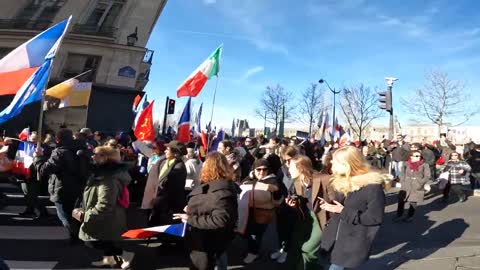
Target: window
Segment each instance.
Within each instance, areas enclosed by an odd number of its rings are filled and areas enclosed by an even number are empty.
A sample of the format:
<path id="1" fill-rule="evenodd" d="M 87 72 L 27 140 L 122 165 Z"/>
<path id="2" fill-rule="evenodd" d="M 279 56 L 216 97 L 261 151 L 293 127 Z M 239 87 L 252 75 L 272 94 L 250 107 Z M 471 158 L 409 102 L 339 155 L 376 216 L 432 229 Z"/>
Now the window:
<path id="1" fill-rule="evenodd" d="M 97 31 L 106 30 L 113 28 L 116 20 L 124 4 L 125 0 L 100 0 L 97 5 L 88 18 L 85 24 L 91 26 L 96 26 Z"/>
<path id="2" fill-rule="evenodd" d="M 93 70 L 92 71 L 82 76 L 81 79 L 87 81 L 94 81 L 97 69 L 99 65 L 101 58 L 100 56 L 96 56 L 77 54 L 69 54 L 67 59 L 67 63 L 64 67 L 63 74 L 64 79 L 69 79 L 89 70 Z"/>
<path id="3" fill-rule="evenodd" d="M 46 29 L 51 23 L 57 13 L 64 4 L 65 0 L 32 0 L 17 14 L 14 27 L 18 28 L 22 28 L 40 30 Z"/>

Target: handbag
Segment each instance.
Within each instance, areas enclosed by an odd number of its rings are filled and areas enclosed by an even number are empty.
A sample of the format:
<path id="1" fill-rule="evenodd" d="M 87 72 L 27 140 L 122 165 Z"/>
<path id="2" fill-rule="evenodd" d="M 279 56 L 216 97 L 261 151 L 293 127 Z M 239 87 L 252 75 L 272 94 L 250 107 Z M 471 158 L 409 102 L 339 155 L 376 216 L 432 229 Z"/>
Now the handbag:
<path id="1" fill-rule="evenodd" d="M 275 213 L 274 209 L 270 209 L 256 208 L 255 205 L 255 186 L 257 182 L 256 180 L 252 186 L 252 202 L 253 216 L 256 224 L 268 224 L 272 223 L 274 219 Z"/>

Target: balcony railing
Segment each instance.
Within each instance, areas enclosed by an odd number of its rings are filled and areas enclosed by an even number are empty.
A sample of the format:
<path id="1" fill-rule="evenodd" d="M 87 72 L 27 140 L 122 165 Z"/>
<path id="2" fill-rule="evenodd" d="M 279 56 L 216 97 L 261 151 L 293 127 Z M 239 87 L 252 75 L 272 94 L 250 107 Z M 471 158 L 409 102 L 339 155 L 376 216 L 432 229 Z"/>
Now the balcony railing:
<path id="1" fill-rule="evenodd" d="M 116 30 L 116 28 L 112 27 L 100 27 L 100 29 L 97 25 L 77 24 L 73 26 L 72 33 L 97 36 L 109 37 L 113 38 L 115 34 Z"/>
<path id="2" fill-rule="evenodd" d="M 35 30 L 44 30 L 48 28 L 51 24 L 53 22 L 46 20 L 36 20 L 16 19 L 0 19 L 0 29 L 14 29 Z"/>

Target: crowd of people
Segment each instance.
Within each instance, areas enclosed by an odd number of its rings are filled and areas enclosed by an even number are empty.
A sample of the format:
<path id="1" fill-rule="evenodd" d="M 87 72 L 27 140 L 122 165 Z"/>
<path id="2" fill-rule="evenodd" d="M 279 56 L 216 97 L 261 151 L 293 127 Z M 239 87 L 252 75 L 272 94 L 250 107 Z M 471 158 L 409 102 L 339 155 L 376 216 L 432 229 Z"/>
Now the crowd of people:
<path id="1" fill-rule="evenodd" d="M 463 153 L 459 153 L 443 134 L 437 143 L 408 143 L 401 134 L 393 141 L 350 142 L 346 146 L 333 141 L 322 145 L 312 136 L 306 140 L 273 137 L 267 140 L 263 137 L 231 138 L 219 142 L 217 150 L 203 144 L 201 140 L 184 143 L 166 138 L 151 142 L 143 142 L 136 139 L 132 132 L 109 137 L 85 128 L 74 134 L 70 129 L 61 129 L 54 134 L 46 135 L 41 147 L 36 148 L 29 176 L 24 177 L 27 208 L 21 215 L 37 218 L 48 216 L 45 206 L 38 199 L 38 195 L 45 187 L 55 206 L 58 218 L 69 233 L 71 244 L 83 242 L 90 247 L 102 250 L 105 257 L 94 266 L 119 266 L 124 269 L 131 266 L 118 243 L 127 228 L 127 208 L 137 208 L 146 214 L 148 221 L 145 227 L 173 224 L 183 222 L 189 225 L 184 240 L 188 250 L 192 269 L 227 269 L 228 263 L 227 249 L 236 236 L 243 238 L 248 243 L 243 262 L 247 265 L 259 259 L 262 240 L 269 224 L 275 223 L 278 237 L 278 249 L 270 255 L 270 259 L 291 269 L 323 269 L 338 270 L 358 267 L 367 260 L 374 239 L 383 221 L 385 202 L 385 190 L 391 185 L 390 180 L 396 181 L 399 188 L 396 222 L 412 222 L 417 204 L 422 202 L 430 183 L 440 183 L 443 187 L 444 202 L 448 202 L 452 192 L 462 202 L 468 198 L 465 190 L 478 188 L 480 173 L 480 145 L 472 143 L 466 145 Z M 0 167 L 3 173 L 8 173 L 18 145 L 18 140 L 6 138 L 0 151 Z M 38 134 L 32 133 L 27 140 L 34 145 L 38 142 Z M 405 206 L 408 210 L 404 216 Z"/>

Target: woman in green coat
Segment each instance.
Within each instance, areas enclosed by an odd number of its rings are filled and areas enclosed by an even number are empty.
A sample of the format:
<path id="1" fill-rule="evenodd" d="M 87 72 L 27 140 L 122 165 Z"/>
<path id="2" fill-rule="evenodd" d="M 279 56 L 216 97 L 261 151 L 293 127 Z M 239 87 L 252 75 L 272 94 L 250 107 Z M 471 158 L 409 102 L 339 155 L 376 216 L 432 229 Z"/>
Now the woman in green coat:
<path id="1" fill-rule="evenodd" d="M 123 251 L 115 245 L 115 241 L 121 240 L 121 235 L 127 230 L 126 205 L 122 205 L 120 197 L 125 196 L 124 190 L 128 185 L 131 179 L 128 173 L 128 167 L 120 162 L 120 150 L 107 146 L 96 147 L 92 158 L 94 162 L 93 174 L 89 179 L 83 194 L 83 208 L 74 210 L 74 217 L 82 222 L 80 229 L 79 236 L 81 240 L 85 241 L 87 246 L 103 250 L 104 254 L 102 261 L 93 263 L 96 266 L 113 266 L 121 264 L 122 268 L 129 268 L 129 262 L 121 258 Z"/>

